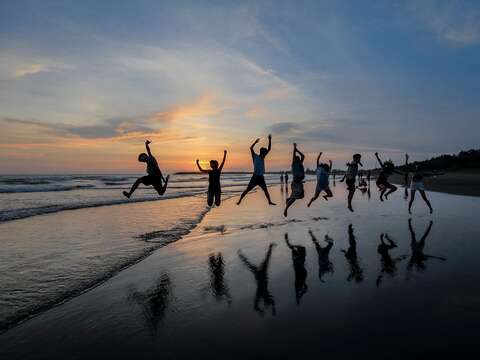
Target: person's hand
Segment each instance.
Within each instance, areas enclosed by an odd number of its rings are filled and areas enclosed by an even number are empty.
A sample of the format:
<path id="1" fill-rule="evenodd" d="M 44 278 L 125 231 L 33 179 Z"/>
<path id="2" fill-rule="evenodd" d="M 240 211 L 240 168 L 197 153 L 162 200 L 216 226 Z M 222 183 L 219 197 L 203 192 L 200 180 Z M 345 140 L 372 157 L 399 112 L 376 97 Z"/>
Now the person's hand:
<path id="1" fill-rule="evenodd" d="M 257 138 L 254 143 L 255 144 L 257 144 L 260 140 L 261 139 Z"/>
<path id="2" fill-rule="evenodd" d="M 197 159 L 196 162 L 199 163 L 199 159 Z"/>
<path id="3" fill-rule="evenodd" d="M 147 145 L 148 145 L 152 142 L 150 140 L 146 140 L 145 143 Z"/>
<path id="4" fill-rule="evenodd" d="M 227 154 L 227 150 L 224 150 L 224 154 Z"/>
<path id="5" fill-rule="evenodd" d="M 293 143 L 294 148 L 296 148 L 297 147 L 297 143 Z"/>
<path id="6" fill-rule="evenodd" d="M 324 152 L 319 152 L 319 156 L 321 156 L 323 153 Z"/>
<path id="7" fill-rule="evenodd" d="M 405 154 L 406 159 L 408 160 L 409 159 L 409 155 L 407 154 Z"/>
<path id="8" fill-rule="evenodd" d="M 268 136 L 268 139 L 271 139 L 272 137 L 272 135 L 270 133 Z"/>
<path id="9" fill-rule="evenodd" d="M 378 152 L 374 152 L 376 153 L 374 155 L 378 156 Z"/>

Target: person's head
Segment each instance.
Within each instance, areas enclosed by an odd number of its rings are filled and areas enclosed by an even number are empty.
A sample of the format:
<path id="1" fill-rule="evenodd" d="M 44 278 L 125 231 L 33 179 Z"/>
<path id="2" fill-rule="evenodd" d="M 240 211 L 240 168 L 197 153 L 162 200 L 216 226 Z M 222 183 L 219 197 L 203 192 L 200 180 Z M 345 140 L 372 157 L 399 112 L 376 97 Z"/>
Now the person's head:
<path id="1" fill-rule="evenodd" d="M 353 155 L 353 162 L 357 164 L 361 164 L 359 165 L 363 166 L 361 162 L 361 154 L 357 154 L 359 153 Z"/>
<path id="2" fill-rule="evenodd" d="M 210 162 L 210 166 L 213 170 L 217 170 L 219 165 L 217 160 L 211 160 Z"/>
<path id="3" fill-rule="evenodd" d="M 302 162 L 301 161 L 300 157 L 296 155 L 293 157 L 293 162 L 298 163 Z"/>
<path id="4" fill-rule="evenodd" d="M 390 160 L 388 160 L 384 162 L 384 166 L 385 170 L 390 172 L 393 171 L 394 167 L 395 167 L 393 162 Z"/>
<path id="5" fill-rule="evenodd" d="M 324 169 L 324 170 L 328 172 L 330 171 L 330 167 L 329 164 L 324 163 L 319 166 Z"/>
<path id="6" fill-rule="evenodd" d="M 138 160 L 140 162 L 146 162 L 148 158 L 148 155 L 145 153 L 141 153 L 140 155 L 139 153 Z"/>
<path id="7" fill-rule="evenodd" d="M 260 156 L 263 158 L 267 155 L 268 151 L 268 149 L 264 147 L 260 148 Z"/>

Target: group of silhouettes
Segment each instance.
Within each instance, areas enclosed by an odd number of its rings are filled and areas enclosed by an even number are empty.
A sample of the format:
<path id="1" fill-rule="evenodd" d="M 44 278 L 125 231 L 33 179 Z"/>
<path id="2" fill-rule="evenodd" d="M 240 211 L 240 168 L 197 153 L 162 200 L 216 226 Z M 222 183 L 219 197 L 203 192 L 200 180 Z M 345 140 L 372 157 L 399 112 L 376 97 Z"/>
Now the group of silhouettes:
<path id="1" fill-rule="evenodd" d="M 389 182 L 389 177 L 395 173 L 404 175 L 405 187 L 405 193 L 408 198 L 408 183 L 410 172 L 413 174 L 410 185 L 410 199 L 408 209 L 410 214 L 417 190 L 420 194 L 432 214 L 433 209 L 426 195 L 423 181 L 425 177 L 434 175 L 419 171 L 418 167 L 410 170 L 408 162 L 409 157 L 406 153 L 404 171 L 400 172 L 391 160 L 382 162 L 379 155 L 375 153 L 376 158 L 381 168 L 375 180 L 380 192 L 380 201 L 388 200 L 388 196 L 397 190 L 397 187 Z M 152 152 L 149 145 L 151 142 L 147 140 L 145 144 L 147 153 L 141 153 L 138 157 L 138 161 L 146 163 L 146 169 L 147 175 L 137 179 L 129 191 L 122 192 L 129 199 L 140 184 L 153 187 L 160 196 L 164 194 L 168 186 L 169 176 L 164 177 Z M 250 147 L 253 165 L 253 174 L 246 188 L 240 196 L 236 205 L 240 205 L 247 194 L 258 186 L 262 189 L 270 205 L 276 205 L 271 199 L 265 179 L 265 159 L 271 150 L 272 136 L 268 134 L 268 147 L 261 147 L 257 155 L 254 148 L 261 139 L 256 139 Z M 288 209 L 299 199 L 303 199 L 305 195 L 304 189 L 305 173 L 304 162 L 305 156 L 294 142 L 291 167 L 292 180 L 291 185 L 291 195 L 287 198 L 284 211 L 284 216 L 288 216 Z M 198 159 L 195 161 L 200 172 L 208 174 L 209 180 L 207 195 L 207 202 L 209 206 L 215 205 L 220 207 L 221 201 L 221 186 L 220 179 L 228 151 L 224 150 L 223 159 L 220 165 L 217 160 L 210 160 L 210 169 L 202 168 Z M 327 200 L 333 196 L 329 186 L 329 179 L 332 168 L 332 160 L 325 164 L 320 161 L 323 152 L 320 152 L 317 158 L 315 171 L 317 180 L 315 191 L 307 206 L 310 207 L 312 203 L 323 193 L 322 197 Z M 351 162 L 346 164 L 347 168 L 340 182 L 345 182 L 348 190 L 347 201 L 347 208 L 353 212 L 352 201 L 356 189 L 357 177 L 359 173 L 359 166 L 363 166 L 361 160 L 361 154 L 354 154 Z M 281 177 L 288 183 L 288 173 Z"/>

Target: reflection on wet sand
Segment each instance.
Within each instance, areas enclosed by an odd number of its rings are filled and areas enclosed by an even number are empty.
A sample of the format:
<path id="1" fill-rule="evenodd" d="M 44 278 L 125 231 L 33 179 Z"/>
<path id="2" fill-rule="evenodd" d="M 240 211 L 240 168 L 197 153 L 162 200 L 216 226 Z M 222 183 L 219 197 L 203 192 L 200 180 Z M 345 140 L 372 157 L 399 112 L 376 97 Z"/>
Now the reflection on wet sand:
<path id="1" fill-rule="evenodd" d="M 396 264 L 403 260 L 407 257 L 404 255 L 394 258 L 391 257 L 389 251 L 397 247 L 396 243 L 390 238 L 388 234 L 381 234 L 380 239 L 380 243 L 377 248 L 377 252 L 381 255 L 381 269 L 376 281 L 377 288 L 381 283 L 385 273 L 391 277 L 395 277 L 397 270 Z"/>
<path id="2" fill-rule="evenodd" d="M 142 292 L 138 291 L 133 285 L 129 289 L 128 298 L 129 302 L 139 305 L 141 307 L 143 315 L 152 335 L 156 333 L 160 322 L 161 322 L 165 314 L 165 312 L 171 301 L 171 290 L 172 286 L 168 274 L 164 273 L 159 278 L 154 286 Z"/>
<path id="3" fill-rule="evenodd" d="M 443 257 L 425 254 L 423 251 L 425 246 L 425 242 L 430 232 L 433 225 L 433 221 L 430 221 L 429 225 L 426 230 L 420 241 L 417 241 L 415 232 L 412 225 L 412 221 L 411 217 L 408 221 L 408 224 L 411 237 L 411 241 L 410 245 L 411 249 L 411 256 L 407 268 L 407 278 L 411 277 L 412 270 L 415 269 L 419 272 L 422 272 L 426 270 L 426 261 L 429 259 L 435 259 L 443 261 L 447 259 Z"/>
<path id="4" fill-rule="evenodd" d="M 222 253 L 218 253 L 217 255 L 213 254 L 209 256 L 208 262 L 210 273 L 210 288 L 213 295 L 217 301 L 226 300 L 229 305 L 230 305 L 232 301 L 228 285 L 226 284 L 225 277 L 225 264 Z"/>
<path id="5" fill-rule="evenodd" d="M 276 314 L 275 302 L 272 295 L 268 289 L 268 269 L 272 253 L 273 247 L 277 245 L 271 243 L 268 248 L 263 261 L 257 266 L 253 265 L 241 251 L 241 250 L 238 251 L 238 255 L 241 260 L 248 268 L 253 274 L 257 283 L 257 288 L 254 303 L 254 310 L 258 312 L 262 317 L 265 313 L 265 311 L 268 307 L 272 307 L 272 315 Z M 260 301 L 264 300 L 263 301 L 264 306 L 262 309 L 260 306 Z"/>
<path id="6" fill-rule="evenodd" d="M 287 245 L 291 251 L 292 258 L 295 275 L 295 291 L 296 301 L 299 305 L 302 297 L 307 291 L 308 287 L 306 283 L 307 274 L 307 270 L 305 268 L 306 249 L 304 246 L 296 245 L 292 245 L 289 240 L 287 232 L 285 235 L 285 240 Z"/>
<path id="7" fill-rule="evenodd" d="M 344 253 L 348 263 L 350 273 L 347 278 L 347 281 L 351 281 L 352 279 L 356 282 L 359 283 L 363 281 L 363 270 L 360 265 L 358 260 L 356 246 L 356 239 L 355 239 L 353 226 L 351 223 L 348 227 L 349 244 L 349 248 L 346 250 L 340 250 Z"/>
<path id="8" fill-rule="evenodd" d="M 318 257 L 319 275 L 320 282 L 324 282 L 323 277 L 328 274 L 332 275 L 334 271 L 333 263 L 330 261 L 329 256 L 330 251 L 333 246 L 333 240 L 327 235 L 325 235 L 324 241 L 328 244 L 324 247 L 321 246 L 311 230 L 308 231 L 314 244 L 317 252 Z"/>

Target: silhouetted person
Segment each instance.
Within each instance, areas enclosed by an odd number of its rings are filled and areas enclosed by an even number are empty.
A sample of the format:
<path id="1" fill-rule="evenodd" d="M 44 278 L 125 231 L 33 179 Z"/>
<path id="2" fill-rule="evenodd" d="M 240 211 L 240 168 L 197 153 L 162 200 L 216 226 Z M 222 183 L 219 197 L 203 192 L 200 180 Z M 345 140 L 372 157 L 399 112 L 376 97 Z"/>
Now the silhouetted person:
<path id="1" fill-rule="evenodd" d="M 143 184 L 147 186 L 152 186 L 157 191 L 159 195 L 163 195 L 167 188 L 169 178 L 169 174 L 165 179 L 163 176 L 161 171 L 155 158 L 152 154 L 149 145 L 151 142 L 147 139 L 145 143 L 147 153 L 141 153 L 138 157 L 138 162 L 143 162 L 147 164 L 147 168 L 146 170 L 148 175 L 140 178 L 135 181 L 131 188 L 129 192 L 123 190 L 123 194 L 128 198 L 132 197 L 131 196 L 140 184 Z"/>
<path id="2" fill-rule="evenodd" d="M 308 290 L 308 286 L 306 285 L 307 271 L 305 268 L 306 248 L 304 246 L 296 245 L 291 244 L 288 238 L 288 234 L 285 232 L 285 240 L 287 245 L 291 251 L 292 258 L 295 275 L 295 291 L 296 301 L 299 305 L 302 297 Z"/>
<path id="3" fill-rule="evenodd" d="M 284 176 L 283 172 L 281 172 L 280 177 L 280 184 L 282 184 L 283 186 L 284 180 Z"/>
<path id="4" fill-rule="evenodd" d="M 133 287 L 130 288 L 128 298 L 130 302 L 134 302 L 141 306 L 142 312 L 152 334 L 156 333 L 158 328 L 158 324 L 162 321 L 166 310 L 170 303 L 171 299 L 171 283 L 168 274 L 164 273 L 159 278 L 155 286 L 142 292 L 138 291 Z"/>
<path id="5" fill-rule="evenodd" d="M 367 172 L 367 179 L 368 185 L 370 183 L 371 179 L 371 172 L 369 169 Z"/>
<path id="6" fill-rule="evenodd" d="M 218 161 L 214 160 L 210 160 L 210 164 L 211 170 L 205 170 L 201 168 L 198 158 L 196 161 L 197 166 L 200 172 L 204 173 L 208 173 L 209 177 L 209 184 L 207 194 L 207 202 L 208 206 L 212 206 L 214 201 L 216 206 L 220 206 L 221 202 L 221 191 L 220 178 L 222 170 L 226 160 L 227 150 L 224 150 L 223 160 L 220 166 L 218 165 Z"/>
<path id="7" fill-rule="evenodd" d="M 224 277 L 225 273 L 225 263 L 222 254 L 218 253 L 217 255 L 211 254 L 209 257 L 208 261 L 210 272 L 210 286 L 212 293 L 217 301 L 226 300 L 228 304 L 231 304 L 231 297 L 228 286 L 225 281 Z"/>
<path id="8" fill-rule="evenodd" d="M 405 162 L 404 181 L 404 199 L 407 200 L 408 198 L 408 185 L 409 173 L 410 171 L 408 162 L 409 158 L 409 154 L 405 154 Z"/>
<path id="9" fill-rule="evenodd" d="M 412 220 L 411 217 L 408 221 L 409 229 L 411 236 L 411 256 L 407 268 L 409 274 L 415 267 L 419 272 L 423 272 L 426 268 L 425 261 L 431 258 L 440 260 L 444 261 L 447 260 L 443 257 L 436 256 L 425 254 L 423 251 L 425 246 L 425 242 L 431 230 L 434 221 L 430 221 L 429 225 L 421 239 L 417 241 L 415 233 L 412 226 Z"/>
<path id="10" fill-rule="evenodd" d="M 311 230 L 309 230 L 309 233 L 317 251 L 319 268 L 319 278 L 321 282 L 324 282 L 323 277 L 328 274 L 333 274 L 334 270 L 333 263 L 330 261 L 329 256 L 330 251 L 333 246 L 333 240 L 327 235 L 325 235 L 324 241 L 328 244 L 324 247 L 321 246 Z"/>
<path id="11" fill-rule="evenodd" d="M 293 143 L 293 152 L 291 169 L 293 178 L 291 189 L 292 191 L 290 196 L 286 202 L 286 206 L 284 210 L 284 216 L 286 217 L 288 213 L 288 208 L 298 199 L 304 198 L 304 187 L 303 183 L 305 176 L 305 172 L 303 164 L 305 156 L 297 147 L 297 143 Z"/>
<path id="12" fill-rule="evenodd" d="M 396 267 L 397 262 L 404 260 L 407 256 L 400 256 L 396 258 L 391 258 L 389 251 L 397 247 L 396 243 L 386 234 L 381 234 L 380 239 L 380 243 L 377 248 L 377 252 L 381 255 L 381 263 L 382 267 L 380 272 L 377 278 L 376 283 L 377 287 L 381 284 L 384 274 L 387 274 L 392 277 L 396 275 L 397 268 Z M 384 242 L 386 238 L 387 242 Z"/>
<path id="13" fill-rule="evenodd" d="M 363 166 L 361 162 L 361 154 L 353 154 L 353 160 L 351 163 L 347 163 L 347 170 L 344 176 L 340 181 L 341 182 L 345 181 L 347 186 L 348 194 L 347 199 L 348 209 L 353 212 L 352 201 L 356 188 L 356 179 L 358 172 L 358 165 Z"/>
<path id="14" fill-rule="evenodd" d="M 288 185 L 288 181 L 289 177 L 288 172 L 285 172 L 285 184 Z"/>
<path id="15" fill-rule="evenodd" d="M 402 175 L 402 173 L 396 170 L 395 171 L 395 166 L 391 160 L 386 161 L 382 162 L 377 152 L 375 152 L 375 155 L 379 164 L 380 164 L 381 168 L 380 174 L 377 178 L 376 183 L 380 191 L 380 201 L 384 201 L 383 197 L 385 197 L 385 200 L 388 200 L 388 195 L 389 195 L 397 190 L 397 187 L 389 182 L 388 179 L 393 173 L 396 173 Z"/>
<path id="16" fill-rule="evenodd" d="M 347 278 L 347 282 L 353 280 L 358 283 L 363 281 L 363 271 L 359 264 L 356 248 L 356 240 L 354 234 L 354 230 L 352 224 L 348 225 L 349 248 L 346 250 L 340 250 L 344 253 L 348 263 L 350 272 Z"/>
<path id="17" fill-rule="evenodd" d="M 316 170 L 317 182 L 314 196 L 311 199 L 307 206 L 310 207 L 313 201 L 314 201 L 318 198 L 322 191 L 324 191 L 326 195 L 322 196 L 327 202 L 329 197 L 334 197 L 329 187 L 329 180 L 330 172 L 332 168 L 332 162 L 333 161 L 329 160 L 329 164 L 324 163 L 320 163 L 320 159 L 323 152 L 320 152 L 317 158 L 317 166 Z"/>
<path id="18" fill-rule="evenodd" d="M 273 248 L 276 245 L 273 243 L 269 245 L 269 246 L 264 259 L 262 263 L 257 266 L 253 265 L 239 249 L 238 254 L 241 260 L 249 269 L 253 274 L 257 283 L 257 287 L 254 304 L 254 308 L 259 314 L 263 316 L 267 308 L 270 307 L 272 308 L 272 315 L 276 315 L 276 311 L 274 299 L 268 289 L 268 269 L 270 261 Z M 264 307 L 262 309 L 260 306 L 260 301 L 263 300 Z"/>
<path id="19" fill-rule="evenodd" d="M 431 213 L 434 212 L 430 202 L 427 197 L 425 191 L 425 187 L 423 183 L 423 180 L 425 177 L 438 175 L 439 174 L 421 172 L 417 166 L 413 175 L 410 188 L 410 200 L 408 210 L 411 215 L 411 210 L 415 197 L 416 191 L 419 191 L 422 198 L 427 205 Z"/>
<path id="20" fill-rule="evenodd" d="M 240 198 L 236 204 L 239 205 L 245 196 L 258 185 L 264 192 L 269 204 L 272 205 L 277 205 L 271 201 L 271 200 L 265 180 L 264 176 L 265 172 L 265 158 L 271 150 L 271 142 L 272 136 L 268 134 L 268 148 L 262 147 L 260 150 L 259 154 L 256 154 L 254 150 L 255 145 L 261 140 L 257 138 L 254 143 L 250 146 L 250 150 L 252 157 L 254 168 L 253 174 L 249 183 L 245 191 L 241 194 Z"/>

